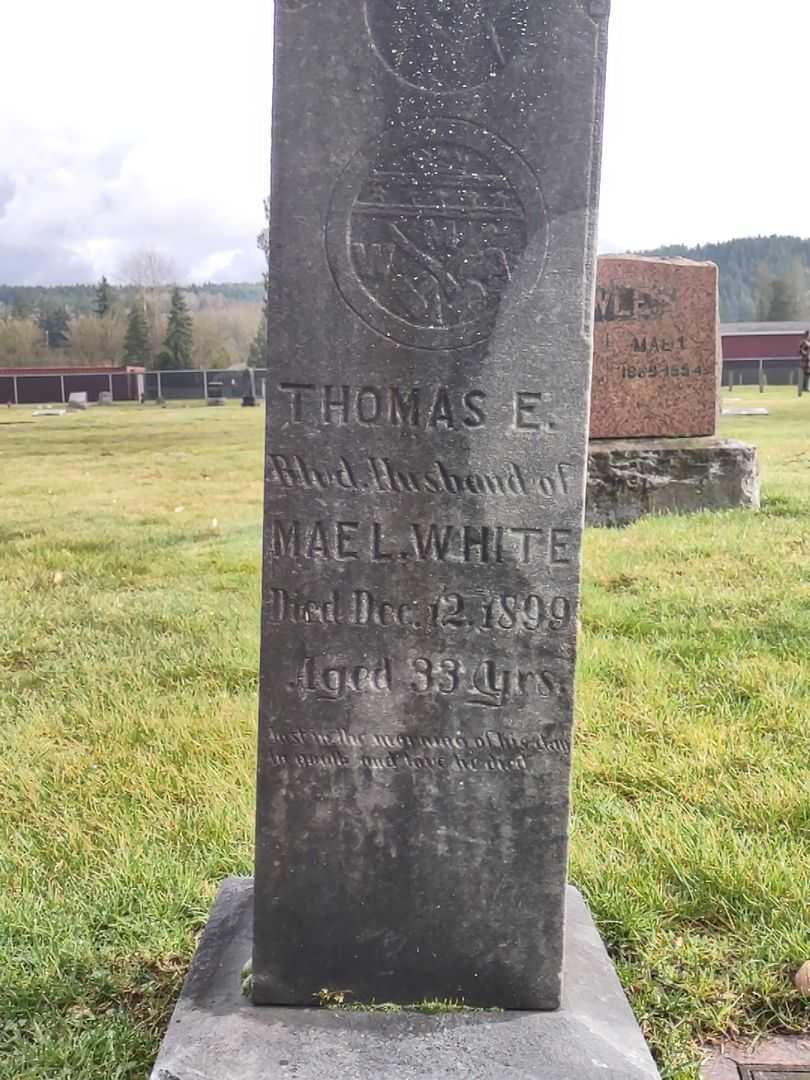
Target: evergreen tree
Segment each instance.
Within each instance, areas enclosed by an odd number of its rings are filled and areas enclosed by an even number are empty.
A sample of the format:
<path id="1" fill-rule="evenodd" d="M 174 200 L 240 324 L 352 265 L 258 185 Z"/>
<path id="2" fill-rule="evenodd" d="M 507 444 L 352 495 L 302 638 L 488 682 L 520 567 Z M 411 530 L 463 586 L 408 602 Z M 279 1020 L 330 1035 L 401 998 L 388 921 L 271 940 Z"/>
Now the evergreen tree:
<path id="1" fill-rule="evenodd" d="M 800 318 L 799 301 L 795 288 L 789 279 L 783 277 L 775 280 L 771 283 L 769 308 L 767 321 L 777 322 L 786 321 L 794 321 Z"/>
<path id="2" fill-rule="evenodd" d="M 771 281 L 785 277 L 796 296 L 799 310 L 797 320 L 810 318 L 810 295 L 808 291 L 810 280 L 810 239 L 787 236 L 741 238 L 725 242 L 704 244 L 693 247 L 674 245 L 641 253 L 650 255 L 675 256 L 716 262 L 720 269 L 720 307 L 722 321 L 768 321 L 771 304 Z M 784 308 L 780 299 L 776 309 Z"/>
<path id="3" fill-rule="evenodd" d="M 16 293 L 12 301 L 11 308 L 11 319 L 24 320 L 33 318 L 35 313 L 33 305 L 24 293 Z"/>
<path id="4" fill-rule="evenodd" d="M 67 347 L 70 343 L 70 315 L 64 305 L 42 308 L 37 321 L 38 325 L 44 334 L 48 347 L 54 349 Z"/>
<path id="5" fill-rule="evenodd" d="M 165 370 L 175 370 L 188 369 L 192 367 L 193 325 L 183 293 L 176 286 L 172 293 L 166 336 L 163 348 L 158 357 L 158 366 Z"/>
<path id="6" fill-rule="evenodd" d="M 98 318 L 102 318 L 111 313 L 114 299 L 113 291 L 105 276 L 102 277 L 96 288 L 94 304 L 94 310 Z"/>
<path id="7" fill-rule="evenodd" d="M 767 263 L 763 262 L 758 265 L 757 274 L 755 309 L 756 322 L 768 322 L 771 303 L 773 282 Z"/>
<path id="8" fill-rule="evenodd" d="M 125 363 L 132 366 L 149 366 L 151 355 L 149 341 L 149 333 L 141 299 L 137 297 L 128 315 L 128 322 L 123 347 L 123 355 Z"/>
<path id="9" fill-rule="evenodd" d="M 250 346 L 247 361 L 248 366 L 256 368 L 266 368 L 268 365 L 268 329 L 266 305 L 265 305 L 256 334 Z"/>
<path id="10" fill-rule="evenodd" d="M 265 368 L 269 367 L 268 332 L 270 294 L 269 267 L 269 224 L 270 218 L 269 199 L 264 199 L 264 210 L 266 223 L 265 227 L 257 237 L 257 246 L 264 254 L 266 267 L 263 277 L 263 305 L 262 316 L 254 339 L 250 346 L 247 362 L 248 366 Z"/>

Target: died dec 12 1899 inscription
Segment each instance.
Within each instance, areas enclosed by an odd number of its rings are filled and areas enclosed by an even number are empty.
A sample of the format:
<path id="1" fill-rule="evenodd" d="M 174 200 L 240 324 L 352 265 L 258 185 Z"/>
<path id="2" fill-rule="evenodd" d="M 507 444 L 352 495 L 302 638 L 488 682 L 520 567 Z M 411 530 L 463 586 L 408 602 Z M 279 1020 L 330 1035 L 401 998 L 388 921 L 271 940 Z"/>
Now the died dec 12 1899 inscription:
<path id="1" fill-rule="evenodd" d="M 337 0 L 286 3 L 277 10 L 272 218 L 274 373 L 269 383 L 253 999 L 260 1003 L 310 1004 L 322 987 L 339 987 L 352 1000 L 410 1002 L 439 997 L 511 1008 L 555 1008 L 560 1000 L 574 668 L 586 446 L 588 368 L 605 22 L 586 1 L 438 3 Z M 460 18 L 465 28 L 442 53 L 438 43 Z"/>

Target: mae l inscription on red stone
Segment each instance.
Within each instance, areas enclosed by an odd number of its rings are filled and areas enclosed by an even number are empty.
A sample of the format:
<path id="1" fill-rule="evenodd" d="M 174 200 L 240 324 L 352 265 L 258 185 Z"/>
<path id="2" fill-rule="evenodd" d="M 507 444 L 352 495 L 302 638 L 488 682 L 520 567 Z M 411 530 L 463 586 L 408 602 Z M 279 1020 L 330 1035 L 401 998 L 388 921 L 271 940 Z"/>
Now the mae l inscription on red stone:
<path id="1" fill-rule="evenodd" d="M 718 270 L 715 264 L 678 259 L 658 259 L 629 256 L 609 256 L 598 259 L 590 438 L 594 439 L 648 437 L 681 437 L 714 436 L 716 429 L 720 364 L 718 297 Z"/>

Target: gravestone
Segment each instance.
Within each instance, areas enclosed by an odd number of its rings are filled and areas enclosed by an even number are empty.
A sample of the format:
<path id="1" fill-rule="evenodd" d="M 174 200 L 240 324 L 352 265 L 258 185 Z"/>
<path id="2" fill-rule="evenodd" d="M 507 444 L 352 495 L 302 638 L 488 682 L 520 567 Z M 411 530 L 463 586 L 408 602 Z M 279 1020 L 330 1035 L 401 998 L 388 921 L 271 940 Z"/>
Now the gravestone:
<path id="1" fill-rule="evenodd" d="M 257 403 L 255 379 L 255 371 L 252 367 L 248 366 L 242 371 L 242 407 L 255 407 Z"/>
<path id="2" fill-rule="evenodd" d="M 114 404 L 114 399 L 111 391 L 107 390 L 108 391 L 100 391 L 98 395 L 98 406 L 110 406 Z"/>
<path id="3" fill-rule="evenodd" d="M 739 509 L 758 510 L 760 506 L 760 472 L 757 449 L 750 445 L 731 438 L 671 438 L 655 439 L 594 440 L 590 443 L 589 458 L 586 523 L 591 526 L 627 526 L 642 517 Z"/>
<path id="4" fill-rule="evenodd" d="M 586 523 L 590 525 L 627 525 L 646 515 L 760 507 L 759 455 L 753 446 L 716 436 L 721 365 L 717 267 L 714 263 L 629 256 L 605 256 L 598 259 Z"/>
<path id="5" fill-rule="evenodd" d="M 605 5 L 587 0 L 440 3 L 436 0 L 281 2 L 276 25 L 270 332 L 275 358 L 267 387 L 268 437 L 253 995 L 258 1003 L 310 1005 L 322 987 L 348 988 L 354 1001 L 412 1002 L 436 997 L 510 1008 L 554 1009 L 560 1004 L 574 672 L 585 467 Z"/>
<path id="6" fill-rule="evenodd" d="M 86 410 L 88 407 L 88 396 L 86 391 L 77 392 L 71 392 L 68 401 L 68 410 Z"/>
<path id="7" fill-rule="evenodd" d="M 721 358 L 718 300 L 718 270 L 716 264 L 679 259 L 660 259 L 631 256 L 603 256 L 598 260 L 590 434 L 592 439 L 713 436 L 716 429 Z"/>
<path id="8" fill-rule="evenodd" d="M 207 385 L 206 402 L 208 406 L 225 406 L 225 401 L 224 384 L 220 381 L 209 381 Z"/>
<path id="9" fill-rule="evenodd" d="M 274 360 L 265 386 L 268 407 L 255 882 L 230 880 L 221 889 L 153 1074 L 155 1080 L 195 1080 L 203 1076 L 311 1080 L 431 1080 L 446 1076 L 653 1080 L 657 1072 L 582 898 L 566 885 L 572 720 L 588 423 L 595 238 L 608 3 L 601 0 L 276 0 L 270 328 Z M 300 1008 L 325 1003 L 408 1003 L 444 999 L 511 1010 L 428 1016 Z M 251 1001 L 239 993 L 239 973 L 252 950 Z"/>

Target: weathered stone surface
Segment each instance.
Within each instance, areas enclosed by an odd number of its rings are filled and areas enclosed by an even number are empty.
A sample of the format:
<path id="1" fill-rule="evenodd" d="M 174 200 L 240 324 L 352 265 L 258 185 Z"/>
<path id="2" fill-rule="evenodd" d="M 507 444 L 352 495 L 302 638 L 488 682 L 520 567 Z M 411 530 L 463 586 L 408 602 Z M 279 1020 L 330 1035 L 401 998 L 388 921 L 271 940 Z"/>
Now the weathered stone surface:
<path id="1" fill-rule="evenodd" d="M 773 1076 L 760 1078 L 756 1075 L 763 1069 L 810 1072 L 810 1037 L 796 1036 L 772 1036 L 749 1041 L 726 1041 L 722 1045 L 706 1048 L 701 1074 L 704 1080 L 779 1080 Z M 802 1080 L 794 1074 L 791 1080 Z"/>
<path id="2" fill-rule="evenodd" d="M 655 1080 L 658 1073 L 582 898 L 573 888 L 568 890 L 568 929 L 563 1006 L 559 1012 L 505 1013 L 495 1012 L 425 1015 L 409 1011 L 389 1014 L 254 1006 L 240 992 L 240 971 L 251 950 L 251 881 L 233 878 L 222 887 L 152 1073 L 152 1080 L 417 1080 L 438 1080 L 455 1076 L 469 1080 Z"/>
<path id="3" fill-rule="evenodd" d="M 716 430 L 721 359 L 718 300 L 718 271 L 715 264 L 678 259 L 658 259 L 629 256 L 603 256 L 598 261 L 590 438 L 712 436 Z"/>
<path id="4" fill-rule="evenodd" d="M 68 401 L 68 410 L 86 410 L 88 407 L 88 397 L 87 392 L 83 391 L 79 392 L 74 392 L 70 393 Z"/>
<path id="5" fill-rule="evenodd" d="M 760 482 L 757 450 L 753 446 L 730 439 L 698 438 L 694 439 L 610 440 L 591 442 L 589 449 L 586 522 L 590 526 L 627 525 L 645 515 L 695 512 L 703 510 L 758 509 L 760 504 Z"/>
<path id="6" fill-rule="evenodd" d="M 267 386 L 268 432 L 254 967 L 256 1002 L 307 1005 L 322 986 L 350 990 L 354 1000 L 416 1001 L 433 996 L 515 1008 L 555 1008 L 560 1000 L 573 686 L 584 495 L 595 222 L 607 5 L 599 0 L 503 0 L 496 18 L 481 0 L 285 0 L 276 6 L 270 331 L 274 360 Z"/>

